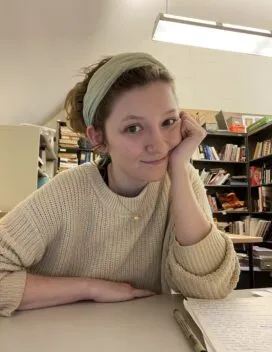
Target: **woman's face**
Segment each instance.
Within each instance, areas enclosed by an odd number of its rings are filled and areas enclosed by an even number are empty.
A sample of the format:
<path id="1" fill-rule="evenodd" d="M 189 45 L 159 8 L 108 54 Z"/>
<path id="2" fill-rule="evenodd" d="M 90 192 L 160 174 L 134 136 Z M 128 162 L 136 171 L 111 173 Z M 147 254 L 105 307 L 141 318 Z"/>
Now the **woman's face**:
<path id="1" fill-rule="evenodd" d="M 155 82 L 142 87 L 136 87 L 122 94 L 115 103 L 105 126 L 107 152 L 111 155 L 112 164 L 115 174 L 115 178 L 119 175 L 128 182 L 137 183 L 159 181 L 164 176 L 167 169 L 170 151 L 177 146 L 181 140 L 179 111 L 174 93 L 170 84 L 162 82 Z"/>

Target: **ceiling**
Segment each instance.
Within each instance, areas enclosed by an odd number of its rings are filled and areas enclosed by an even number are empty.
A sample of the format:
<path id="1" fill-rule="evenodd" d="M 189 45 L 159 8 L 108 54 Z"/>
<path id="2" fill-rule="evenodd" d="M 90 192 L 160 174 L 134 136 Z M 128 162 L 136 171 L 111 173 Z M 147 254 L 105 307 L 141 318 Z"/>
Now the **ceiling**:
<path id="1" fill-rule="evenodd" d="M 122 51 L 136 50 L 149 51 L 160 56 L 164 55 L 165 61 L 171 65 L 176 59 L 173 51 L 162 53 L 162 48 L 169 48 L 153 44 L 151 37 L 154 20 L 159 12 L 165 12 L 167 2 L 163 0 L 51 0 L 44 1 L 29 0 L 0 0 L 0 123 L 16 123 L 25 122 L 41 124 L 56 114 L 62 107 L 64 97 L 67 92 L 78 79 L 77 73 L 80 68 L 91 63 L 104 55 Z M 272 29 L 272 23 L 271 18 L 268 14 L 272 13 L 272 0 L 227 0 L 223 1 L 207 0 L 168 0 L 168 13 L 205 19 L 215 20 L 263 28 Z M 188 47 L 177 49 L 184 57 L 188 52 Z M 200 55 L 210 55 L 203 48 Z"/>

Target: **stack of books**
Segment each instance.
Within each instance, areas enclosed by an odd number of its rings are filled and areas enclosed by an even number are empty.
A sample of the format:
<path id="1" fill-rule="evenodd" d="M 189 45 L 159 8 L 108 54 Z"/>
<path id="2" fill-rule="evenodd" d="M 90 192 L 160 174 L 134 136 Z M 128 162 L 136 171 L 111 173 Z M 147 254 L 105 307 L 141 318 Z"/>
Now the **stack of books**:
<path id="1" fill-rule="evenodd" d="M 59 164 L 58 173 L 74 167 L 78 166 L 78 157 L 77 153 L 67 153 L 59 152 L 58 157 L 59 155 Z"/>
<path id="2" fill-rule="evenodd" d="M 266 270 L 271 271 L 272 269 L 272 249 L 267 248 L 258 246 L 253 246 L 253 257 L 254 265 L 258 266 L 261 270 Z"/>
<path id="3" fill-rule="evenodd" d="M 271 271 L 272 269 L 272 250 L 268 248 L 264 247 L 257 246 L 253 246 L 253 265 L 261 270 L 266 271 Z M 238 252 L 237 254 L 241 268 L 248 267 L 249 264 L 248 255 L 245 253 Z"/>
<path id="4" fill-rule="evenodd" d="M 69 128 L 66 126 L 61 126 L 60 128 L 60 132 L 59 147 L 62 148 L 78 148 L 78 140 L 79 142 L 80 135 L 74 132 Z"/>

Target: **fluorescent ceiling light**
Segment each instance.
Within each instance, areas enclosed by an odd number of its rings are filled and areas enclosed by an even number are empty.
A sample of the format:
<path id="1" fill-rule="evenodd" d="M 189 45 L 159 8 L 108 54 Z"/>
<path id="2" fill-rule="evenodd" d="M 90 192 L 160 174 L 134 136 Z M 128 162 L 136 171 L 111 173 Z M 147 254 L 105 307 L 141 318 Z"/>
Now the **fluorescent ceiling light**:
<path id="1" fill-rule="evenodd" d="M 182 17 L 162 14 L 159 15 L 155 23 L 153 34 L 153 40 L 168 42 L 172 43 L 192 46 L 212 49 L 243 53 L 267 56 L 272 57 L 272 32 L 267 30 L 239 26 L 227 24 L 218 23 L 211 21 L 206 21 Z"/>
<path id="2" fill-rule="evenodd" d="M 216 25 L 216 22 L 214 21 L 210 21 L 197 19 L 184 17 L 178 16 L 167 14 L 163 14 L 164 17 L 168 19 L 174 19 L 188 21 L 197 23 L 206 24 Z"/>

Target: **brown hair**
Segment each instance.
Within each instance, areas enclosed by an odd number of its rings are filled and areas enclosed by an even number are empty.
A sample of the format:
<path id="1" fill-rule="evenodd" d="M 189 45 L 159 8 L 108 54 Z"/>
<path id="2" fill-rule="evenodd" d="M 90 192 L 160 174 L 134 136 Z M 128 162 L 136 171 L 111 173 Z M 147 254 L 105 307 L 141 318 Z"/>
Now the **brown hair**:
<path id="1" fill-rule="evenodd" d="M 103 136 L 105 139 L 105 123 L 117 98 L 124 92 L 138 86 L 143 86 L 149 83 L 159 81 L 165 82 L 173 85 L 173 78 L 167 70 L 157 66 L 146 66 L 132 69 L 122 74 L 112 86 L 104 98 L 103 98 L 98 107 L 93 120 L 93 125 L 96 130 L 102 131 Z M 86 129 L 87 127 L 84 121 L 83 114 L 83 100 L 90 80 L 96 71 L 112 58 L 110 57 L 106 57 L 96 64 L 83 69 L 84 79 L 76 84 L 72 90 L 70 90 L 66 97 L 64 106 L 67 114 L 67 119 L 72 129 L 76 132 L 86 136 Z"/>

